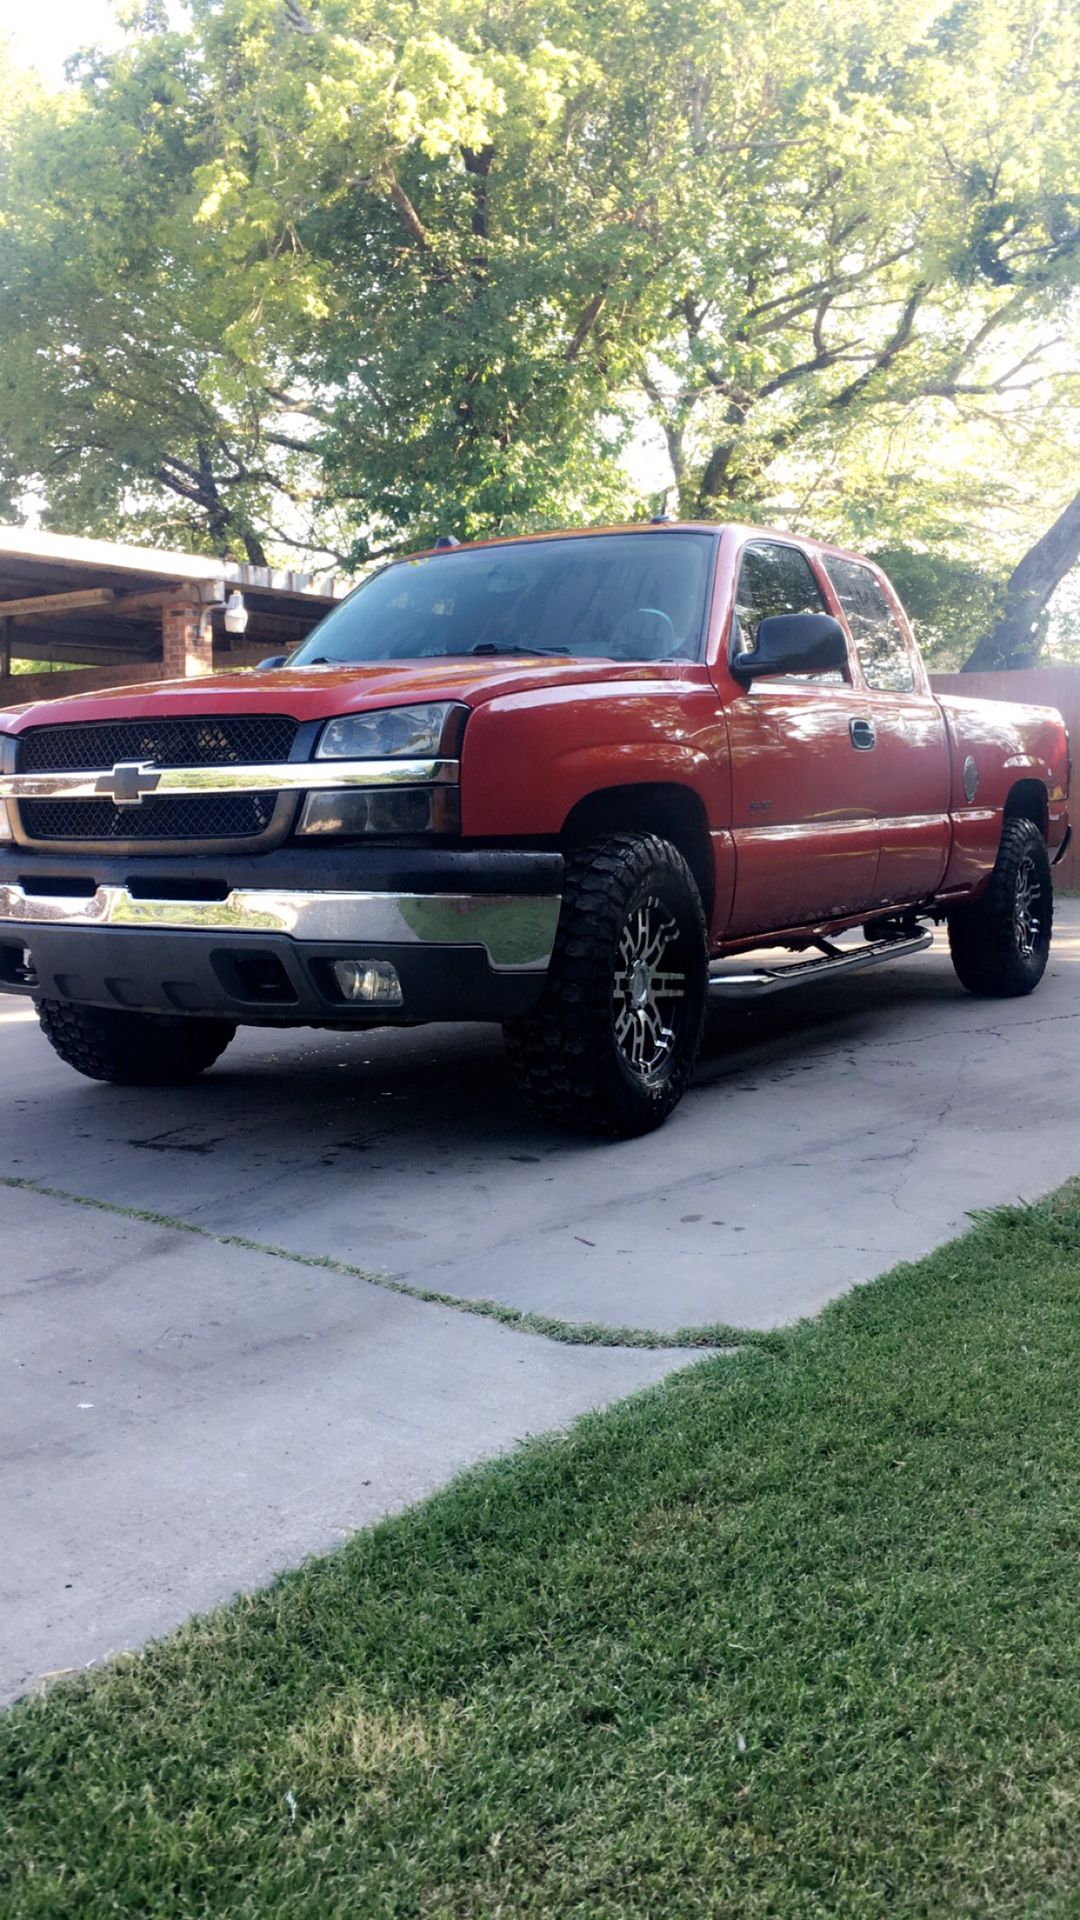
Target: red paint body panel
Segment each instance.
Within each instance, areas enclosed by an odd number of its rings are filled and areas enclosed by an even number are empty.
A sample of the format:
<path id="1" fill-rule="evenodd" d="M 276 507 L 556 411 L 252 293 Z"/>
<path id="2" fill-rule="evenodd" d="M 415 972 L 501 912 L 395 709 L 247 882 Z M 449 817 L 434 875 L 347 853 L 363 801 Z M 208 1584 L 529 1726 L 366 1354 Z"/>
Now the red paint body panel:
<path id="1" fill-rule="evenodd" d="M 950 803 L 954 826 L 954 843 L 942 890 L 976 887 L 992 869 L 1005 804 L 1012 789 L 1022 780 L 1033 781 L 1046 791 L 1048 820 L 1047 842 L 1052 851 L 1062 844 L 1068 825 L 1067 807 L 1069 780 L 1068 747 L 1063 723 L 1056 709 L 949 696 L 939 697 L 949 736 L 952 773 Z M 972 803 L 966 799 L 963 773 L 968 757 L 973 760 L 979 781 Z M 985 829 L 981 832 L 973 822 L 982 815 Z"/>
<path id="2" fill-rule="evenodd" d="M 690 676 L 696 670 L 667 667 L 668 686 L 657 677 L 641 680 L 640 669 L 619 681 L 606 674 L 591 685 L 535 686 L 522 691 L 501 693 L 479 705 L 468 723 L 462 759 L 462 824 L 466 835 L 557 835 L 571 809 L 587 796 L 606 787 L 671 781 L 696 793 L 712 826 L 728 826 L 730 780 L 725 715 L 700 668 L 696 686 Z"/>
<path id="3" fill-rule="evenodd" d="M 779 532 L 731 525 L 706 529 L 718 542 L 703 663 L 619 663 L 585 659 L 448 658 L 224 675 L 62 699 L 0 715 L 0 732 L 124 717 L 276 712 L 307 722 L 376 707 L 455 699 L 471 706 L 460 763 L 462 836 L 471 842 L 558 841 L 569 816 L 584 799 L 614 788 L 662 785 L 681 790 L 699 810 L 712 852 L 715 898 L 709 939 L 714 952 L 763 934 L 806 930 L 979 890 L 992 869 L 1009 794 L 1021 780 L 1036 781 L 1046 796 L 1049 846 L 1059 847 L 1067 828 L 1068 748 L 1063 722 L 1053 709 L 933 696 L 903 610 L 885 576 L 863 557 Z M 811 564 L 826 606 L 849 632 L 849 669 L 843 686 L 760 679 L 747 687 L 729 669 L 731 617 L 741 555 L 749 542 L 796 546 Z M 907 693 L 877 692 L 867 686 L 849 628 L 823 563 L 832 555 L 869 566 L 894 612 L 910 655 L 914 688 Z M 872 725 L 874 751 L 853 750 L 851 722 Z M 964 785 L 967 760 L 975 761 L 978 788 L 970 800 Z M 664 527 L 633 528 L 641 538 L 663 537 Z"/>
<path id="4" fill-rule="evenodd" d="M 853 752 L 849 735 L 850 721 L 862 710 L 852 688 L 807 688 L 765 681 L 746 691 L 727 709 L 732 757 L 732 819 L 737 865 L 735 908 L 728 931 L 734 935 L 858 914 L 870 905 L 878 866 L 880 834 L 876 815 L 872 756 Z"/>
<path id="5" fill-rule="evenodd" d="M 17 733 L 38 724 L 77 724 L 147 714 L 194 717 L 224 712 L 286 713 L 303 722 L 374 708 L 446 699 L 474 703 L 505 691 L 570 682 L 589 683 L 597 679 L 597 663 L 560 660 L 484 659 L 360 664 L 345 668 L 278 669 L 270 673 L 235 672 L 83 695 L 41 703 L 20 711 L 16 717 L 3 716 L 6 731 Z M 604 663 L 604 676 L 639 680 L 665 672 L 659 668 Z"/>

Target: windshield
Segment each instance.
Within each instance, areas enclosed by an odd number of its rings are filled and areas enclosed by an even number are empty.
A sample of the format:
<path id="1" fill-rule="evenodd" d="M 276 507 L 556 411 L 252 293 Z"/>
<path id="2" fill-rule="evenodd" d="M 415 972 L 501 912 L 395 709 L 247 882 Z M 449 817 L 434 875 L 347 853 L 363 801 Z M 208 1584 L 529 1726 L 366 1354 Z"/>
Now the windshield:
<path id="1" fill-rule="evenodd" d="M 671 532 L 591 535 L 443 552 L 393 564 L 363 583 L 311 633 L 290 659 L 289 665 L 386 661 L 479 654 L 532 654 L 634 661 L 699 659 L 714 538 L 709 533 Z"/>

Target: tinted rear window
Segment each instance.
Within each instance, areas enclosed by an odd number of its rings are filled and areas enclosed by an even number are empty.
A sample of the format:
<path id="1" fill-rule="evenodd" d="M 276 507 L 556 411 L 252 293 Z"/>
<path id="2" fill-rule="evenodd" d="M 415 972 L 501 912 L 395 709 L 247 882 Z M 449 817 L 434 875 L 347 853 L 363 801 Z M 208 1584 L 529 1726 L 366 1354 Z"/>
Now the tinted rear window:
<path id="1" fill-rule="evenodd" d="M 825 561 L 825 567 L 843 609 L 857 649 L 868 688 L 878 691 L 909 692 L 915 685 L 912 663 L 907 643 L 894 614 L 876 578 L 866 566 L 830 555 Z"/>

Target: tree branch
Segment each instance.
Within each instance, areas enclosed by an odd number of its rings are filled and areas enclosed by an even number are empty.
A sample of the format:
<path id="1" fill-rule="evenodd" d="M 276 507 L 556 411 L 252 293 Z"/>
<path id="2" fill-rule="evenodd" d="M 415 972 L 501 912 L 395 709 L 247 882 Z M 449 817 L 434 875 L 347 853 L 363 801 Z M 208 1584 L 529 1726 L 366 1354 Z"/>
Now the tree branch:
<path id="1" fill-rule="evenodd" d="M 842 411 L 866 388 L 877 375 L 888 371 L 900 353 L 909 345 L 914 333 L 914 324 L 918 310 L 930 289 L 928 282 L 919 282 L 910 295 L 894 333 L 881 350 L 874 354 L 870 365 L 846 387 L 831 397 L 826 404 L 830 412 Z"/>
<path id="2" fill-rule="evenodd" d="M 410 236 L 420 251 L 428 253 L 433 251 L 431 240 L 411 201 L 399 182 L 395 173 L 391 170 L 387 177 L 387 187 L 390 198 Z"/>
<path id="3" fill-rule="evenodd" d="M 685 476 L 685 465 L 682 429 L 672 420 L 668 406 L 663 395 L 653 379 L 647 374 L 641 374 L 642 388 L 652 403 L 665 440 L 676 484 L 681 492 Z"/>
<path id="4" fill-rule="evenodd" d="M 567 363 L 575 362 L 606 304 L 608 289 L 605 285 L 590 301 L 582 313 L 570 343 L 566 349 L 564 357 Z"/>

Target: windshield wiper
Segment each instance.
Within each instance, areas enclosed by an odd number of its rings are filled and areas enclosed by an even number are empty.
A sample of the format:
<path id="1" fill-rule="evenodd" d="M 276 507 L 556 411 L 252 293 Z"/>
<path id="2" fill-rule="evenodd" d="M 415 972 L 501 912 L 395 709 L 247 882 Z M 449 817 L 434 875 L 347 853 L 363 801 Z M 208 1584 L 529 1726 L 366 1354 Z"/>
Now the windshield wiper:
<path id="1" fill-rule="evenodd" d="M 569 649 L 565 647 L 537 647 L 513 643 L 502 644 L 491 642 L 481 642 L 467 651 L 474 655 L 527 655 L 540 657 L 569 656 Z"/>

